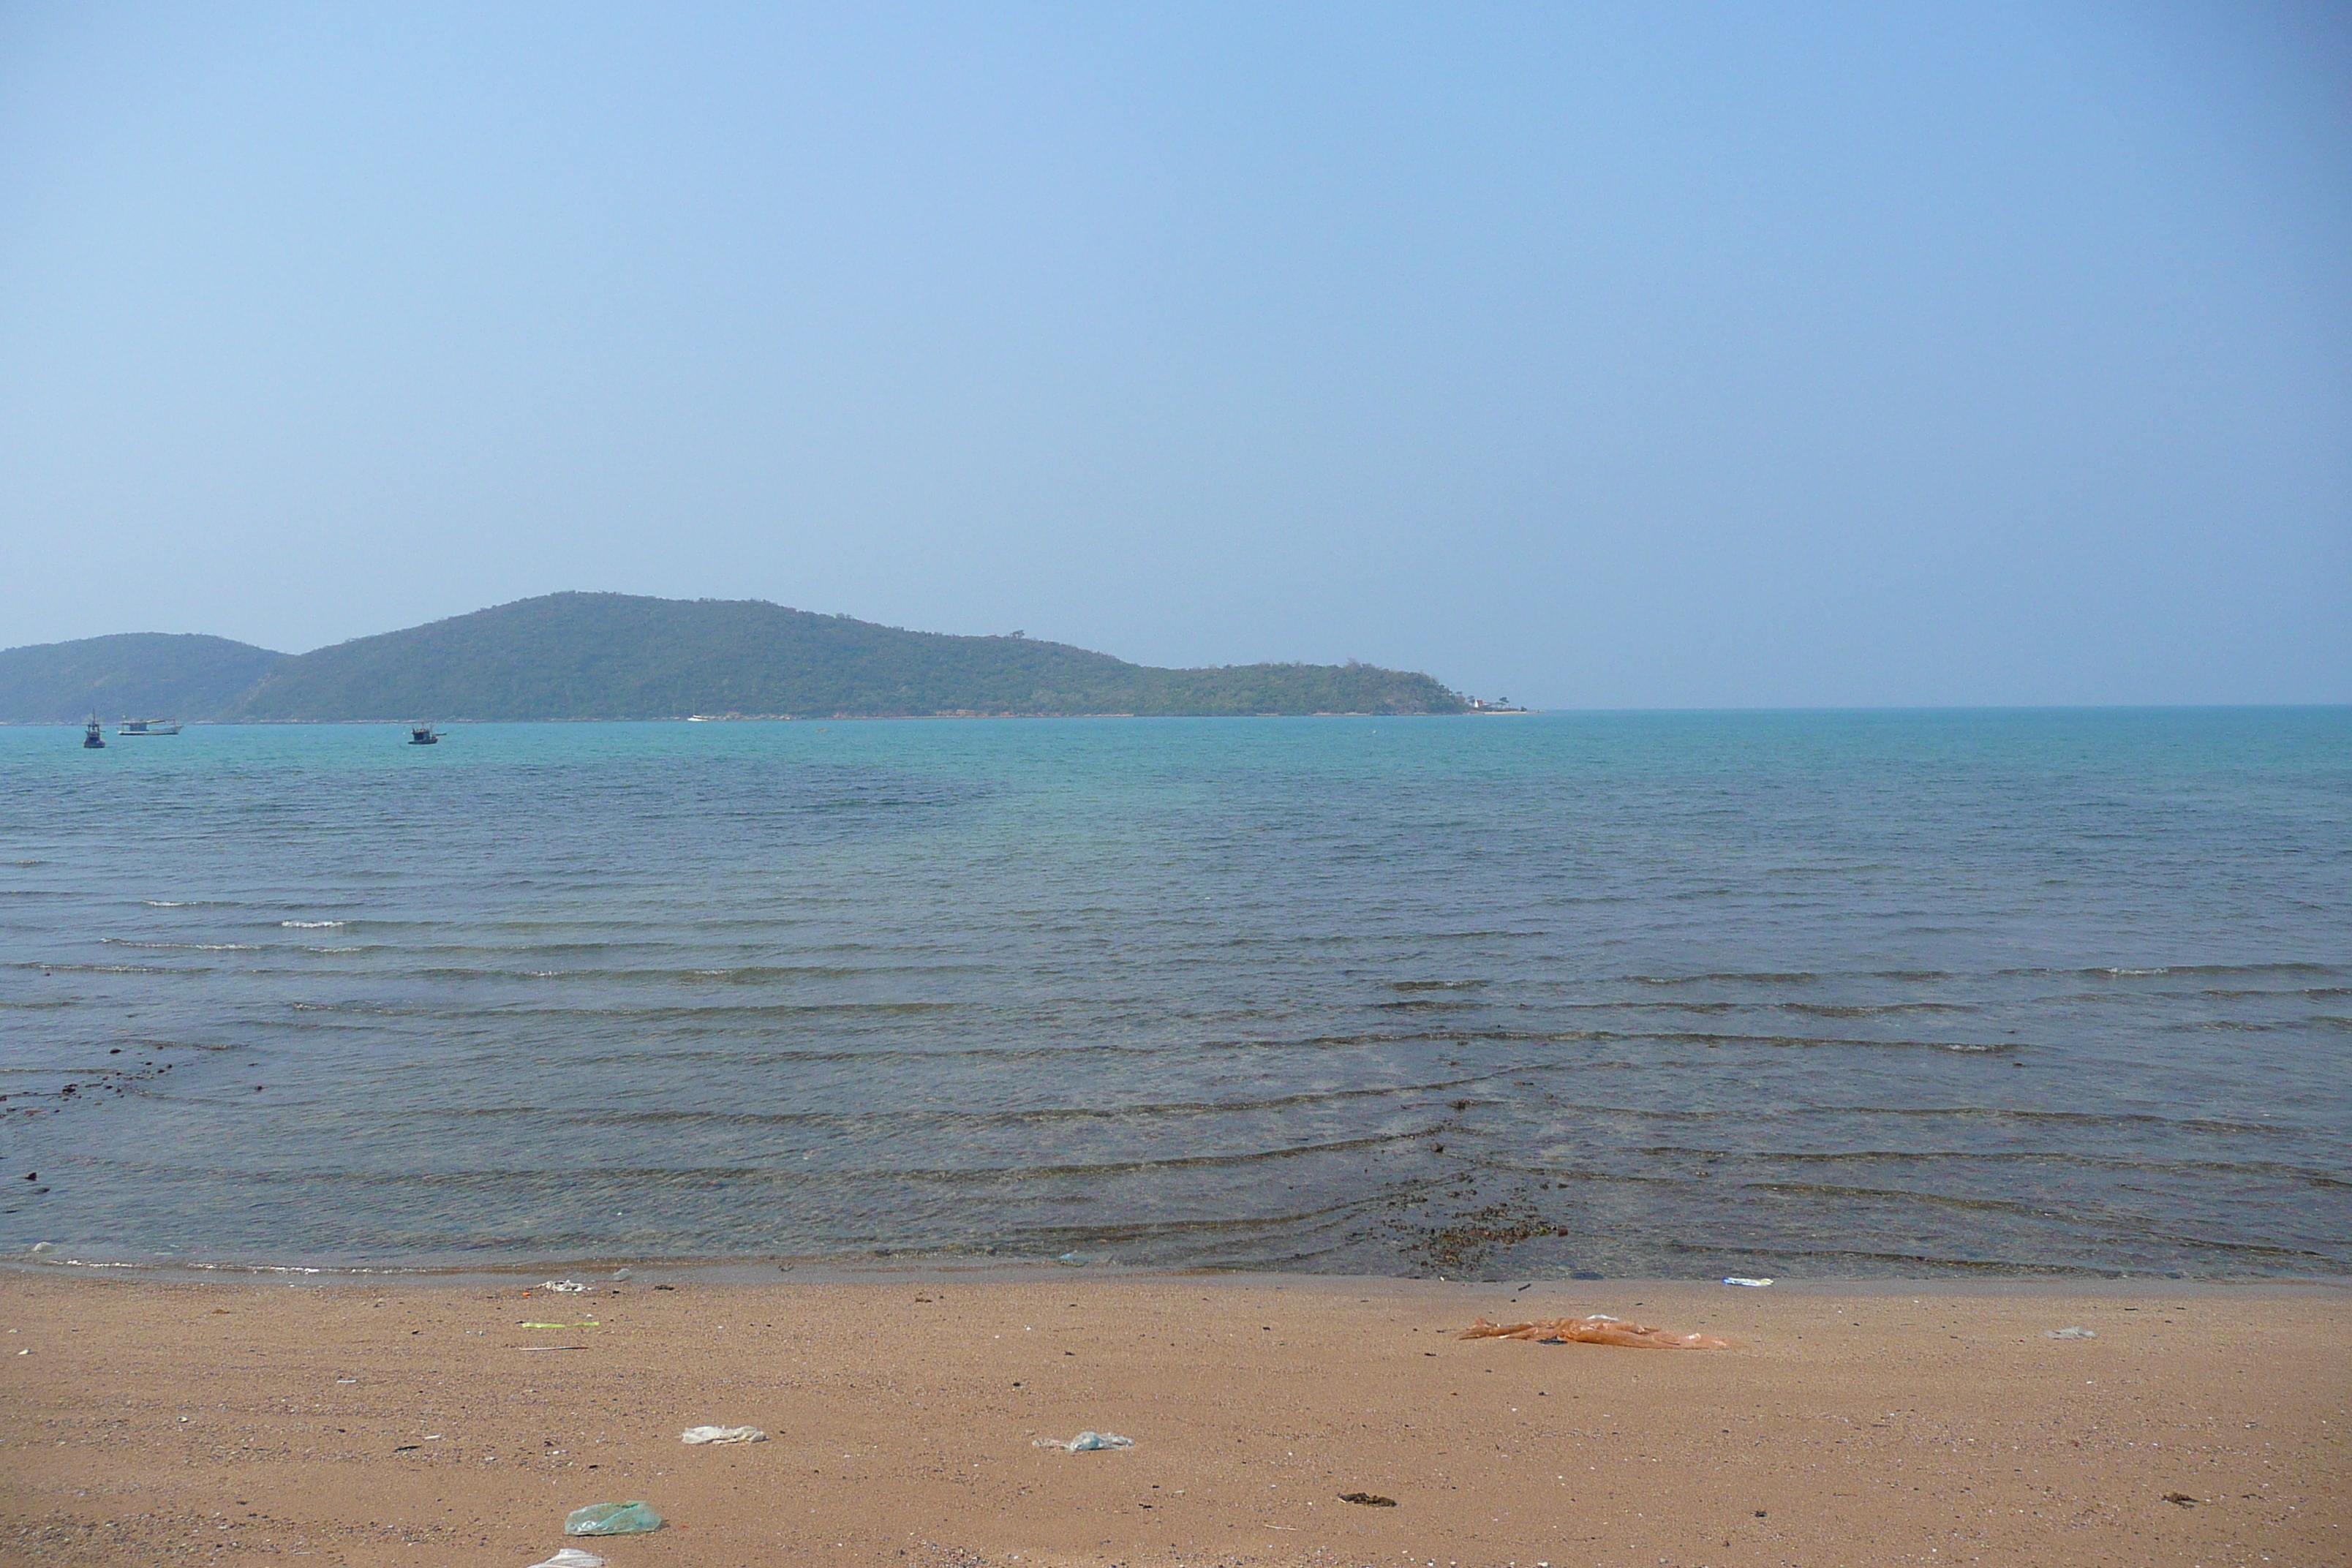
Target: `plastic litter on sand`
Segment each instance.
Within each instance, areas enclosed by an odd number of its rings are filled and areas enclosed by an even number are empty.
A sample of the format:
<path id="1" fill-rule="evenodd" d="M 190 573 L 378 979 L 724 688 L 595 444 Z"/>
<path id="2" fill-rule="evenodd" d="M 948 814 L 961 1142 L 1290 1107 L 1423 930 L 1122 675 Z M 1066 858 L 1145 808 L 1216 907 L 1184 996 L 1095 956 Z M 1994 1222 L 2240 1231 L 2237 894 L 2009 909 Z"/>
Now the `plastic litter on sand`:
<path id="1" fill-rule="evenodd" d="M 538 1289 L 559 1293 L 584 1293 L 589 1288 L 580 1281 L 568 1280 L 551 1280 L 543 1282 Z"/>
<path id="2" fill-rule="evenodd" d="M 1497 1325 L 1481 1317 L 1456 1337 L 1462 1339 L 1505 1338 L 1546 1342 L 1582 1342 L 1639 1348 L 1684 1349 L 1727 1349 L 1728 1342 L 1714 1336 L 1696 1333 L 1678 1333 L 1652 1326 L 1619 1321 L 1601 1314 L 1586 1317 Z"/>
<path id="3" fill-rule="evenodd" d="M 594 1553 L 575 1548 L 565 1547 L 559 1550 L 553 1556 L 532 1565 L 529 1568 L 605 1568 L 605 1559 Z"/>
<path id="4" fill-rule="evenodd" d="M 681 1441 L 688 1445 L 755 1443 L 768 1441 L 767 1433 L 758 1428 L 747 1426 L 698 1426 L 685 1429 L 681 1434 Z"/>
<path id="5" fill-rule="evenodd" d="M 635 1500 L 626 1502 L 590 1504 L 573 1510 L 565 1518 L 564 1534 L 571 1536 L 602 1536 L 647 1532 L 659 1530 L 663 1522 L 661 1516 L 644 1501 Z"/>
<path id="6" fill-rule="evenodd" d="M 1047 1438 L 1035 1439 L 1033 1446 L 1065 1450 L 1072 1453 L 1130 1447 L 1135 1444 L 1132 1438 L 1110 1433 L 1084 1430 L 1067 1442 Z"/>
<path id="7" fill-rule="evenodd" d="M 1773 1278 L 1756 1278 L 1733 1276 L 1723 1278 L 1722 1284 L 1728 1286 L 1753 1288 L 1766 1288 L 1775 1284 Z"/>
<path id="8" fill-rule="evenodd" d="M 2095 1331 L 2079 1326 L 2070 1326 L 2044 1331 L 2045 1337 L 2061 1340 L 2090 1340 L 2097 1337 Z"/>

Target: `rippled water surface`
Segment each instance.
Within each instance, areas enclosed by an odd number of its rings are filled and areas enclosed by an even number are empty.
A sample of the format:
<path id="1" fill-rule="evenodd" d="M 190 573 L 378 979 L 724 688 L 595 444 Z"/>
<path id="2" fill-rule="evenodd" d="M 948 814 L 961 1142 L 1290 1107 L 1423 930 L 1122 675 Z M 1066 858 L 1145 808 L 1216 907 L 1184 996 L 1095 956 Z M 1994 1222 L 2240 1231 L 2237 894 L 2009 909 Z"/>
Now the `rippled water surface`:
<path id="1" fill-rule="evenodd" d="M 2234 1275 L 2352 1273 L 2352 715 L 2304 710 L 1254 721 L 1048 721 L 460 727 L 429 749 L 386 727 L 202 728 L 84 752 L 63 729 L 0 730 L 0 1250 L 48 1239 L 81 1258 L 414 1263 L 921 1252 L 1477 1275 L 2122 1270 Z"/>

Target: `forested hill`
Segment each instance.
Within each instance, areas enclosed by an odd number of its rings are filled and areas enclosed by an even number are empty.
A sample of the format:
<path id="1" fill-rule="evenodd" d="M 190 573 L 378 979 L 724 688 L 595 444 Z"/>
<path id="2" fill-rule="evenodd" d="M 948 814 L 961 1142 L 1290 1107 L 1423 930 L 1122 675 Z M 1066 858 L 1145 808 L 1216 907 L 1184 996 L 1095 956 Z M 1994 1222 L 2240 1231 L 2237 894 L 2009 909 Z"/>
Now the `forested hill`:
<path id="1" fill-rule="evenodd" d="M 215 637 L 148 633 L 116 635 L 0 650 L 0 723 L 79 722 L 93 711 L 109 721 L 121 717 L 193 718 L 226 714 L 286 655 Z"/>
<path id="2" fill-rule="evenodd" d="M 677 601 L 609 594 L 565 592 L 289 657 L 249 650 L 268 661 L 236 689 L 213 699 L 142 704 L 173 717 L 281 721 L 374 720 L 440 721 L 660 718 L 708 714 L 870 717 L 950 714 L 1140 714 L 1180 715 L 1463 712 L 1463 700 L 1424 674 L 1367 667 L 1275 664 L 1181 670 L 1144 667 L 1073 647 L 1017 637 L 965 637 L 914 632 L 751 601 Z M 29 691 L 0 710 L 0 719 L 71 718 L 88 703 Z M 17 658 L 135 639 L 99 639 L 0 653 L 0 679 Z"/>

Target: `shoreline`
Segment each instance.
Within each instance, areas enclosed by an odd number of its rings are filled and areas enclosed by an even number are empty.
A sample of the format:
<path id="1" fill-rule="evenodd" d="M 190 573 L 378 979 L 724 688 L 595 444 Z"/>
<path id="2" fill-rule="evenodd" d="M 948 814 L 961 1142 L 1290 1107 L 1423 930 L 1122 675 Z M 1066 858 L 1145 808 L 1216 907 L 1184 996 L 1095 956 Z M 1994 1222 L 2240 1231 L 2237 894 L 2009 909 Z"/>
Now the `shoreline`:
<path id="1" fill-rule="evenodd" d="M 159 1262 L 69 1256 L 61 1251 L 47 1258 L 0 1257 L 0 1280 L 52 1279 L 159 1286 L 289 1287 L 321 1289 L 400 1286 L 438 1289 L 531 1288 L 547 1278 L 571 1279 L 600 1289 L 616 1275 L 641 1287 L 657 1282 L 731 1289 L 892 1283 L 1000 1285 L 1089 1280 L 1138 1284 L 1193 1282 L 1297 1289 L 1494 1290 L 1534 1288 L 1565 1294 L 1619 1289 L 1747 1291 L 1713 1277 L 1567 1277 L 1514 1274 L 1475 1279 L 1216 1268 L 1161 1267 L 1093 1260 L 1069 1265 L 1052 1258 L 957 1260 L 915 1256 L 824 1255 L 787 1258 L 644 1258 L 629 1257 L 495 1264 L 296 1264 L 226 1261 Z M 1955 1295 L 2269 1294 L 2316 1290 L 2352 1293 L 2352 1275 L 2206 1277 L 2048 1269 L 1906 1275 L 1769 1276 L 1767 1289 L 1783 1293 L 1866 1297 L 1925 1291 Z"/>
<path id="2" fill-rule="evenodd" d="M 1725 1564 L 1853 1562 L 2220 1564 L 2341 1561 L 2352 1519 L 2345 1452 L 2352 1281 L 1784 1279 L 1767 1289 L 1624 1279 L 1462 1282 L 1316 1275 L 1149 1274 L 1049 1266 L 982 1277 L 902 1268 L 734 1280 L 631 1265 L 631 1278 L 562 1295 L 504 1278 L 157 1281 L 35 1268 L 0 1273 L 0 1564 L 308 1562 L 521 1568 L 553 1554 L 565 1512 L 592 1501 L 647 1500 L 670 1521 L 655 1535 L 586 1542 L 617 1568 L 733 1568 L 751 1562 L 879 1563 L 908 1568 L 1157 1568 L 1171 1564 Z M 1505 1321 L 1597 1312 L 1730 1338 L 1727 1351 L 1669 1351 L 1454 1338 L 1477 1314 Z M 688 1448 L 677 1435 L 696 1424 L 761 1426 L 767 1443 Z M 1135 1437 L 1122 1452 L 1067 1454 L 1034 1445 L 1090 1428 Z M 1350 1490 L 1395 1499 L 1395 1508 L 1347 1504 Z"/>

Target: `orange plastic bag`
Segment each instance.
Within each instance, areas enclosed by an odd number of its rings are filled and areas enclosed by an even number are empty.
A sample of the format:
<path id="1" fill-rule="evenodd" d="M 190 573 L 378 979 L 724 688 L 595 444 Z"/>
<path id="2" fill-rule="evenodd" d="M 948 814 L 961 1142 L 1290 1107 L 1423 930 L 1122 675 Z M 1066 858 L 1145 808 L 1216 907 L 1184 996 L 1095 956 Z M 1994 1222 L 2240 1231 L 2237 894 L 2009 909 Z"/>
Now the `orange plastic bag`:
<path id="1" fill-rule="evenodd" d="M 1602 1315 L 1503 1325 L 1495 1324 L 1482 1316 L 1458 1335 L 1459 1339 L 1507 1338 L 1544 1342 L 1584 1342 L 1641 1348 L 1678 1349 L 1728 1349 L 1729 1342 L 1715 1336 L 1696 1333 L 1683 1334 L 1647 1325 L 1621 1321 Z"/>

